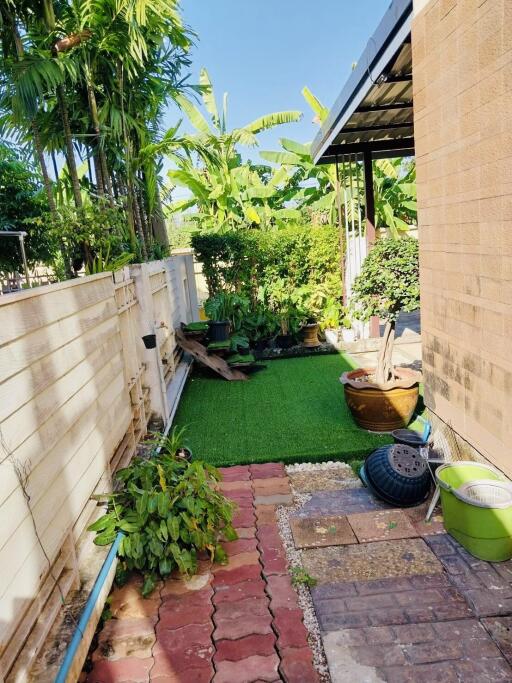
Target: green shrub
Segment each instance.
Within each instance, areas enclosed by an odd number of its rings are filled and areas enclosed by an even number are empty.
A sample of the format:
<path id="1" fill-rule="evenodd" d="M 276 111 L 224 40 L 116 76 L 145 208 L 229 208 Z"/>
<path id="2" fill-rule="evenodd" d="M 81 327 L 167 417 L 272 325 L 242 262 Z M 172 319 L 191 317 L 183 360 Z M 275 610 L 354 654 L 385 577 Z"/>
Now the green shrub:
<path id="1" fill-rule="evenodd" d="M 419 248 L 418 241 L 410 236 L 397 239 L 385 238 L 377 241 L 364 260 L 360 274 L 355 280 L 352 289 L 351 305 L 355 316 L 363 320 L 369 320 L 373 315 L 387 321 L 395 321 L 401 311 L 412 312 L 419 307 L 420 299 L 419 276 Z"/>
<path id="2" fill-rule="evenodd" d="M 326 324 L 339 324 L 342 311 L 342 284 L 341 279 L 339 234 L 337 228 L 330 226 L 310 226 L 298 225 L 270 231 L 256 230 L 242 230 L 219 233 L 196 233 L 191 240 L 199 262 L 201 262 L 211 298 L 220 291 L 235 292 L 244 296 L 251 302 L 252 321 L 246 323 L 245 333 L 252 339 L 275 334 L 279 326 L 295 327 L 294 321 L 313 316 Z M 284 311 L 282 291 L 285 282 L 287 304 Z M 304 311 L 305 301 L 311 307 Z M 307 289 L 308 297 L 303 296 Z"/>
<path id="3" fill-rule="evenodd" d="M 212 561 L 225 562 L 226 556 L 220 544 L 221 540 L 235 540 L 237 536 L 232 524 L 234 505 L 214 488 L 220 476 L 213 466 L 199 462 L 188 463 L 167 453 L 161 453 L 149 459 L 137 458 L 126 468 L 117 472 L 117 479 L 122 485 L 121 491 L 104 495 L 108 503 L 106 514 L 88 528 L 97 533 L 95 540 L 96 545 L 107 545 L 113 542 L 118 532 L 124 532 L 119 548 L 118 577 L 121 581 L 128 571 L 137 570 L 144 574 L 142 593 L 145 597 L 152 592 L 159 577 L 165 578 L 175 569 L 186 575 L 194 574 L 197 570 L 197 557 L 199 552 L 207 551 Z"/>

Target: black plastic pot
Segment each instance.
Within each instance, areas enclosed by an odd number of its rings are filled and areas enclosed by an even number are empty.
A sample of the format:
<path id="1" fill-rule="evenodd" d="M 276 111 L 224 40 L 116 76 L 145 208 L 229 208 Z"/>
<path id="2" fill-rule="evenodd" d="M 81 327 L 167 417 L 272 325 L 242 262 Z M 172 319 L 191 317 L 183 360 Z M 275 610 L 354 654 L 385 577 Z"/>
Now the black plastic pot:
<path id="1" fill-rule="evenodd" d="M 371 491 L 379 498 L 392 505 L 400 507 L 407 507 L 416 505 L 424 501 L 428 497 L 431 484 L 431 477 L 427 463 L 415 448 L 399 444 L 394 445 L 381 447 L 368 456 L 364 464 L 363 479 Z"/>
<path id="2" fill-rule="evenodd" d="M 410 446 L 416 448 L 425 445 L 425 443 L 421 435 L 416 432 L 412 430 L 406 429 L 398 429 L 391 432 L 391 433 L 395 443 Z"/>
<path id="3" fill-rule="evenodd" d="M 283 349 L 288 349 L 295 345 L 295 338 L 291 335 L 278 335 L 276 338 L 276 342 L 277 346 Z"/>
<path id="4" fill-rule="evenodd" d="M 146 349 L 152 349 L 156 348 L 156 334 L 148 334 L 143 336 L 142 335 L 142 339 Z"/>
<path id="5" fill-rule="evenodd" d="M 226 341 L 229 339 L 230 325 L 229 321 L 225 320 L 226 321 L 208 321 L 209 329 L 209 338 L 210 342 L 215 342 Z"/>
<path id="6" fill-rule="evenodd" d="M 263 351 L 268 348 L 271 348 L 273 340 L 270 338 L 262 338 L 257 340 L 254 344 L 254 349 L 257 351 Z"/>

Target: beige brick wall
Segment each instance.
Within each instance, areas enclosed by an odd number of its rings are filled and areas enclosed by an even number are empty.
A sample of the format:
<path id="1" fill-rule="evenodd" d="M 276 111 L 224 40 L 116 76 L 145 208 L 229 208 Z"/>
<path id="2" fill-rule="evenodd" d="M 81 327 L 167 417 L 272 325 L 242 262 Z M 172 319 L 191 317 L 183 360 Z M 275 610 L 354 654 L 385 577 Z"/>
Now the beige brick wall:
<path id="1" fill-rule="evenodd" d="M 426 405 L 486 457 L 512 476 L 511 420 L 512 404 L 512 0 L 431 0 L 414 18 L 412 35 L 415 132 L 418 190 L 422 308 L 423 355 Z"/>

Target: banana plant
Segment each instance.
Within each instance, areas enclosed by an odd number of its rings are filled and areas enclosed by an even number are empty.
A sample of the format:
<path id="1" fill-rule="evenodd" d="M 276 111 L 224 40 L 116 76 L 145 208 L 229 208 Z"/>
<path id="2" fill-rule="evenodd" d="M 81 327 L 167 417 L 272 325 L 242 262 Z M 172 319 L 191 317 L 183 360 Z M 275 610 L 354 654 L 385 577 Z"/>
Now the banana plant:
<path id="1" fill-rule="evenodd" d="M 189 147 L 196 153 L 199 163 L 195 163 L 191 154 L 176 160 L 176 168 L 171 170 L 168 175 L 172 185 L 186 187 L 190 192 L 190 199 L 181 200 L 170 205 L 169 211 L 173 213 L 196 207 L 195 219 L 201 221 L 202 225 L 211 228 L 235 227 L 241 224 L 259 226 L 286 219 L 287 215 L 286 207 L 275 207 L 280 190 L 285 181 L 286 172 L 250 164 L 243 164 L 238 149 L 238 145 L 257 146 L 259 133 L 277 126 L 299 120 L 302 114 L 297 111 L 284 111 L 271 113 L 260 117 L 242 127 L 228 129 L 227 92 L 223 97 L 221 110 L 219 109 L 211 81 L 206 69 L 202 69 L 199 80 L 203 107 L 206 115 L 192 102 L 181 94 L 175 98 L 196 131 L 188 137 Z"/>
<path id="2" fill-rule="evenodd" d="M 283 151 L 263 151 L 259 154 L 264 160 L 277 164 L 289 170 L 289 182 L 293 181 L 294 189 L 287 198 L 294 201 L 298 209 L 307 209 L 311 212 L 325 215 L 329 223 L 333 224 L 337 222 L 336 169 L 334 165 L 314 165 L 311 153 L 311 143 L 303 144 L 287 138 L 281 138 L 280 143 Z M 376 227 L 388 228 L 391 236 L 395 238 L 407 231 L 410 225 L 416 223 L 417 216 L 416 205 L 415 172 L 414 162 L 400 158 L 391 160 L 383 159 L 374 162 L 374 180 Z M 363 171 L 361 163 L 351 163 L 350 172 L 354 182 L 350 182 L 349 169 L 340 168 L 341 197 L 342 211 L 346 212 L 349 220 L 365 205 Z M 313 111 L 315 123 L 322 125 L 330 112 L 306 86 L 302 91 L 303 96 Z"/>

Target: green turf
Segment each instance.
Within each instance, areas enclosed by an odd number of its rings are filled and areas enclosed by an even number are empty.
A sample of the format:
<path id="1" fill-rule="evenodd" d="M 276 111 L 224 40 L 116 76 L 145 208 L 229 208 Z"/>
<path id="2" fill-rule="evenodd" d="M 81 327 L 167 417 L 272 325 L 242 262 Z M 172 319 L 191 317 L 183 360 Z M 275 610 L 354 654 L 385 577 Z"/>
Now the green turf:
<path id="1" fill-rule="evenodd" d="M 187 440 L 195 457 L 219 466 L 257 462 L 281 461 L 286 462 L 317 461 L 332 459 L 352 460 L 363 457 L 380 445 L 391 442 L 390 437 L 370 434 L 355 425 L 344 400 L 343 388 L 338 379 L 342 372 L 355 366 L 347 357 L 337 354 L 267 361 L 266 368 L 252 375 L 247 382 L 225 381 L 217 377 L 196 373 L 191 376 L 184 391 L 174 423 L 180 426 L 187 425 Z"/>

